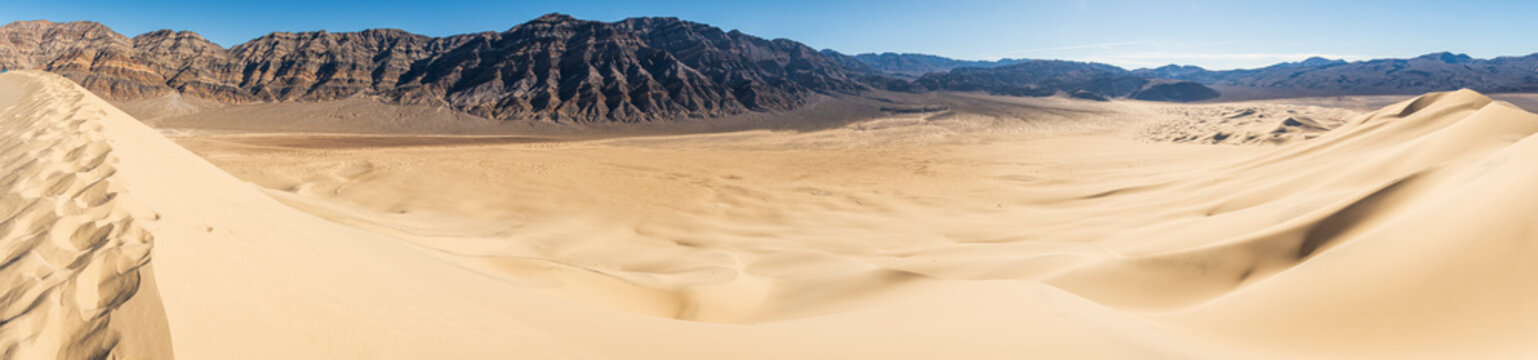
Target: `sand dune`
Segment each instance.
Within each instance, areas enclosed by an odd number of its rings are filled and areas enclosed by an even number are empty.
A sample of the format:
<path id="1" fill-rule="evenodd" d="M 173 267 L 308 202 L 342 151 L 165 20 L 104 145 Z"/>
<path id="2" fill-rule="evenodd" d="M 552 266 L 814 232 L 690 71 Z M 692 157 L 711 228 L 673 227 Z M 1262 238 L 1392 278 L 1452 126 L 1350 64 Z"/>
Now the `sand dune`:
<path id="1" fill-rule="evenodd" d="M 1344 109 L 1257 103 L 1226 103 L 1222 104 L 1195 106 L 1161 106 L 1173 117 L 1168 120 L 1149 122 L 1142 131 L 1143 136 L 1152 140 L 1185 143 L 1220 144 L 1281 144 L 1301 140 L 1313 139 L 1355 115 L 1354 111 Z"/>
<path id="2" fill-rule="evenodd" d="M 306 135 L 193 135 L 171 141 L 60 77 L 34 72 L 0 74 L 0 154 L 9 172 L 0 206 L 5 264 L 0 347 L 8 357 L 83 358 L 106 352 L 126 358 L 393 358 L 834 359 L 861 358 L 1529 358 L 1537 355 L 1538 315 L 1533 222 L 1538 178 L 1538 116 L 1469 91 L 1429 94 L 1341 121 L 1350 111 L 1268 104 L 1208 105 L 957 98 L 945 112 L 898 115 L 810 133 L 761 131 L 580 141 L 446 141 L 443 137 L 376 147 L 377 141 Z M 1310 136 L 1282 136 L 1275 146 L 1212 146 L 1149 141 L 1273 126 L 1291 116 Z M 1226 118 L 1250 119 L 1207 127 L 1171 125 Z M 1030 106 L 1030 118 L 1016 117 L 1011 106 Z"/>

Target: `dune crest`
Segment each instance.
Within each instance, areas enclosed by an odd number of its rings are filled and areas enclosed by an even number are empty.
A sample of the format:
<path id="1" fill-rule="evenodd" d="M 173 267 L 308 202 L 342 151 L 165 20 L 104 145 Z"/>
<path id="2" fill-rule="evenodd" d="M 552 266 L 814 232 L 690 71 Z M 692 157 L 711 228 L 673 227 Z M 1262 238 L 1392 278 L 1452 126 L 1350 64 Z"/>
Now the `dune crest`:
<path id="1" fill-rule="evenodd" d="M 141 206 L 124 188 L 116 166 L 119 160 L 100 120 L 111 108 L 85 100 L 92 95 L 71 89 L 72 84 L 50 84 L 43 80 L 30 80 L 19 86 L 7 86 L 0 94 L 0 128 L 5 130 L 0 142 L 0 157 L 6 172 L 0 183 L 5 186 L 0 202 L 0 281 L 8 285 L 0 299 L 0 355 L 5 358 L 34 358 L 85 359 L 165 350 L 165 339 L 142 339 L 119 330 L 128 319 L 164 322 L 163 315 L 145 319 L 114 315 L 133 298 L 158 313 L 160 305 L 155 294 L 139 294 L 142 281 L 151 281 L 140 274 L 149 261 L 152 236 L 141 224 L 154 221 L 157 215 Z M 132 324 L 144 331 L 165 324 Z"/>

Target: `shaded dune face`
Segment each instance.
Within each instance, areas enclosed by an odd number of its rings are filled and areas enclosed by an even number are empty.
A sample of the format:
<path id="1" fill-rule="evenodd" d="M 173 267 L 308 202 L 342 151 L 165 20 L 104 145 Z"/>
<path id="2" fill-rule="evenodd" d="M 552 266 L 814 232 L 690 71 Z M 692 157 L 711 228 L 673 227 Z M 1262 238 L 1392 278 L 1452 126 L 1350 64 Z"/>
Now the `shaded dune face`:
<path id="1" fill-rule="evenodd" d="M 1063 277 L 1062 282 L 1069 285 L 1076 276 L 1103 271 L 1137 273 L 1129 278 L 1140 278 L 1166 272 L 1180 283 L 1193 277 L 1225 279 L 1235 286 L 1295 265 L 1391 216 L 1427 193 L 1428 179 L 1452 161 L 1477 159 L 1492 147 L 1538 128 L 1538 122 L 1508 105 L 1496 104 L 1474 92 L 1430 94 L 1365 116 L 1317 140 L 1282 149 L 1250 159 L 1193 174 L 1190 178 L 1140 190 L 1166 195 L 1154 200 L 1169 206 L 1197 203 L 1186 207 L 1202 216 L 1191 222 L 1218 228 L 1239 218 L 1267 217 L 1278 221 L 1256 222 L 1262 226 L 1232 238 L 1201 242 L 1190 249 L 1161 249 L 1160 253 L 1141 256 Z M 1154 308 L 1177 307 L 1208 299 L 1177 287 L 1156 286 L 1147 290 L 1185 298 L 1176 303 L 1160 305 Z M 1169 196 L 1160 189 L 1178 189 L 1178 193 L 1205 187 L 1201 195 L 1219 194 L 1207 199 Z M 1128 298 L 1137 302 L 1149 296 L 1109 296 L 1109 303 Z M 1134 291 L 1140 285 L 1116 286 L 1121 291 Z M 1296 215 L 1279 214 L 1275 209 L 1283 207 Z M 1309 209 L 1297 206 L 1317 203 Z"/>

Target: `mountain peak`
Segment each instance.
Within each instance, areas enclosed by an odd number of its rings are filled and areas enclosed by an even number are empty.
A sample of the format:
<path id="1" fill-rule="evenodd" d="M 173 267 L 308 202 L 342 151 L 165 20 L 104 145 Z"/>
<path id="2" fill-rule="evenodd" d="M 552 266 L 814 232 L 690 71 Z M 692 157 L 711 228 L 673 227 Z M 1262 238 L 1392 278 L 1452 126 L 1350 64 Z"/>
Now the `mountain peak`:
<path id="1" fill-rule="evenodd" d="M 1180 70 L 1187 71 L 1202 71 L 1206 69 L 1198 66 L 1192 65 L 1169 64 L 1164 66 L 1153 69 L 1153 70 L 1166 71 Z"/>
<path id="2" fill-rule="evenodd" d="M 1469 55 L 1463 54 L 1457 54 L 1445 51 L 1441 52 L 1431 53 L 1416 58 L 1416 59 L 1438 61 L 1451 64 L 1467 63 L 1473 60 Z"/>
<path id="3" fill-rule="evenodd" d="M 55 22 L 47 20 L 32 20 L 28 21 L 16 21 L 0 26 L 0 30 L 11 31 L 29 31 L 47 29 L 71 29 L 69 31 L 102 33 L 105 32 L 113 32 L 110 28 L 103 24 L 92 21 L 81 21 Z"/>
<path id="4" fill-rule="evenodd" d="M 135 38 L 146 37 L 170 37 L 175 35 L 175 31 L 167 29 L 161 29 L 148 32 L 135 36 Z"/>
<path id="5" fill-rule="evenodd" d="M 530 21 L 530 23 L 560 23 L 577 21 L 577 19 L 569 15 L 556 12 L 552 12 L 541 16 Z"/>
<path id="6" fill-rule="evenodd" d="M 0 26 L 0 28 L 26 27 L 43 26 L 52 25 L 57 23 L 47 20 L 37 19 L 39 20 L 28 20 L 16 21 Z"/>
<path id="7" fill-rule="evenodd" d="M 1336 64 L 1345 62 L 1344 60 L 1336 59 L 1330 59 L 1318 56 L 1314 56 L 1306 59 L 1298 63 L 1304 66 L 1323 66 Z"/>
<path id="8" fill-rule="evenodd" d="M 201 40 L 205 40 L 201 35 L 195 32 L 186 30 L 178 31 L 167 29 L 160 29 L 135 36 L 134 39 L 149 38 L 184 38 Z"/>

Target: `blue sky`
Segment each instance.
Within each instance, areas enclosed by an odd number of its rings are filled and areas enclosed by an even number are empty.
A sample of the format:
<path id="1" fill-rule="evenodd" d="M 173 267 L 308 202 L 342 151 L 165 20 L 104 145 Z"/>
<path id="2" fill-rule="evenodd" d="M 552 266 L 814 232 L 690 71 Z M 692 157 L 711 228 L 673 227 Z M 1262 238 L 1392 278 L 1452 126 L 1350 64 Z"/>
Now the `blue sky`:
<path id="1" fill-rule="evenodd" d="M 491 30 L 501 31 L 550 11 L 565 13 L 584 19 L 612 21 L 635 16 L 674 16 L 771 38 L 781 37 L 848 53 L 889 51 L 927 53 L 965 59 L 994 59 L 1004 57 L 1046 58 L 1100 61 L 1131 68 L 1177 63 L 1219 68 L 1255 67 L 1314 56 L 1351 59 L 1406 57 L 1444 50 L 1484 57 L 1538 53 L 1538 1 L 1313 1 L 1091 0 L 1034 1 L 953 0 L 937 1 L 836 1 L 826 0 L 694 1 L 497 1 L 419 0 L 339 1 L 6 0 L 0 7 L 0 22 L 35 19 L 100 21 L 129 36 L 162 28 L 195 31 L 225 47 L 274 31 L 351 31 L 384 26 L 435 36 Z"/>

